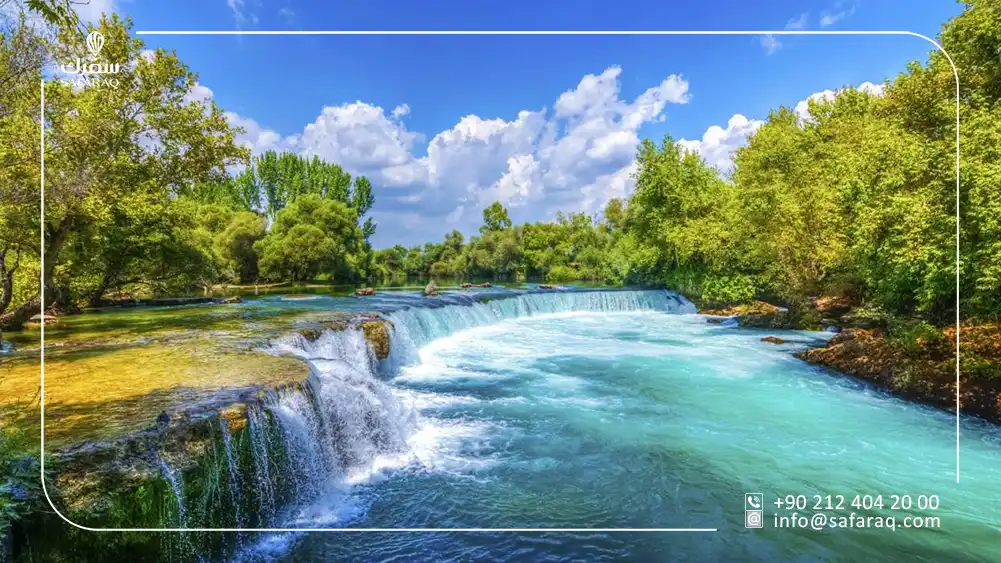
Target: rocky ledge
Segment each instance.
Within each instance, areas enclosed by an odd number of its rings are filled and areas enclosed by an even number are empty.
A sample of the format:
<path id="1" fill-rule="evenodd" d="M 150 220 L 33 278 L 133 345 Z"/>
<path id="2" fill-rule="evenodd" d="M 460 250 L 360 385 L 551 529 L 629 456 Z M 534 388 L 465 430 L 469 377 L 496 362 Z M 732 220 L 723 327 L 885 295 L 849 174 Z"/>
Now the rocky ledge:
<path id="1" fill-rule="evenodd" d="M 756 301 L 749 304 L 735 306 L 719 309 L 708 308 L 700 309 L 699 313 L 715 317 L 709 319 L 710 324 L 722 322 L 722 317 L 729 317 L 736 318 L 739 326 L 747 328 L 792 329 L 803 328 L 803 320 L 800 315 L 792 313 L 789 309 L 777 306 L 761 301 Z"/>
<path id="2" fill-rule="evenodd" d="M 950 327 L 942 331 L 940 337 L 928 335 L 911 338 L 889 338 L 882 329 L 849 329 L 832 337 L 826 346 L 812 349 L 797 354 L 802 360 L 857 377 L 896 395 L 954 412 L 956 407 L 956 368 L 955 329 Z M 992 323 L 981 325 L 963 325 L 961 329 L 960 384 L 959 402 L 961 412 L 978 416 L 994 423 L 1001 423 L 1001 325 Z"/>
<path id="3" fill-rule="evenodd" d="M 313 322 L 307 327 L 299 330 L 299 334 L 311 342 L 317 340 L 325 330 L 343 330 L 351 328 L 358 328 L 362 330 L 377 358 L 381 360 L 389 357 L 390 347 L 390 337 L 392 322 L 381 317 L 366 315 L 358 315 L 349 313 L 338 317 Z"/>

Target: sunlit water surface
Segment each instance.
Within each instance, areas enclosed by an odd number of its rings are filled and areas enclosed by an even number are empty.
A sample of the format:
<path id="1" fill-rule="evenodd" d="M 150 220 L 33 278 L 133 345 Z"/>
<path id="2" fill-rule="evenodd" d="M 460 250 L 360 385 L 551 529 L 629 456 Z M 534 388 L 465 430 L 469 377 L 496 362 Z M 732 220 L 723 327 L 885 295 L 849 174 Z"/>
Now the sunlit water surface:
<path id="1" fill-rule="evenodd" d="M 238 556 L 239 560 L 427 561 L 1000 561 L 1001 549 L 1001 439 L 996 429 L 971 420 L 962 422 L 962 483 L 956 484 L 955 418 L 947 413 L 888 397 L 855 381 L 809 366 L 789 354 L 830 335 L 795 331 L 761 332 L 707 324 L 705 317 L 654 312 L 602 313 L 577 312 L 508 320 L 435 339 L 419 349 L 419 360 L 397 370 L 389 382 L 392 392 L 417 414 L 406 455 L 376 460 L 369 469 L 352 475 L 317 502 L 289 515 L 287 525 L 307 527 L 475 527 L 716 528 L 718 532 L 602 533 L 305 533 L 268 535 Z M 882 494 L 888 508 L 892 494 L 939 495 L 938 511 L 877 511 L 869 514 L 896 516 L 898 531 L 773 529 L 774 506 L 767 507 L 764 530 L 744 529 L 744 493 L 761 492 L 768 501 L 785 494 L 846 496 L 846 504 L 857 494 Z M 942 517 L 940 530 L 903 530 L 903 517 L 926 514 Z M 781 346 L 759 341 L 763 335 L 779 335 L 788 342 Z"/>

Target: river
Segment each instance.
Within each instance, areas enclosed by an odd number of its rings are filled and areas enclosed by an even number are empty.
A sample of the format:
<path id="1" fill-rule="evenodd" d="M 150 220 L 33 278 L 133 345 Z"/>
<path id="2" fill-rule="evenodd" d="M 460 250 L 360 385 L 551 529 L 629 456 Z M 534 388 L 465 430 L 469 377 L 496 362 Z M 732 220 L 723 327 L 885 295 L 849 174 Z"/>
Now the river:
<path id="1" fill-rule="evenodd" d="M 799 331 L 756 331 L 709 323 L 685 301 L 669 292 L 629 291 L 545 294 L 392 312 L 392 356 L 377 364 L 357 334 L 329 332 L 312 344 L 292 337 L 275 343 L 275 350 L 307 357 L 312 365 L 319 405 L 309 408 L 290 396 L 272 406 L 302 459 L 308 500 L 276 515 L 275 525 L 308 528 L 697 528 L 717 531 L 539 533 L 535 532 L 304 532 L 266 535 L 237 554 L 240 561 L 358 560 L 385 561 L 998 561 L 1001 526 L 1001 436 L 997 428 L 969 418 L 962 423 L 962 480 L 956 484 L 956 429 L 953 415 L 897 399 L 855 380 L 805 364 L 790 353 L 823 342 L 830 334 Z M 844 496 L 843 507 L 825 514 L 893 517 L 896 529 L 775 529 L 774 515 L 812 514 L 817 495 Z M 745 493 L 761 493 L 765 501 L 764 529 L 745 528 Z M 940 517 L 938 529 L 905 529 L 904 519 L 917 516 Z M 776 508 L 774 499 L 805 494 L 809 509 Z M 883 508 L 854 508 L 855 495 L 881 495 Z M 933 498 L 939 508 L 919 510 L 917 504 Z M 782 337 L 785 345 L 760 341 L 765 335 Z M 893 502 L 912 506 L 894 511 Z"/>

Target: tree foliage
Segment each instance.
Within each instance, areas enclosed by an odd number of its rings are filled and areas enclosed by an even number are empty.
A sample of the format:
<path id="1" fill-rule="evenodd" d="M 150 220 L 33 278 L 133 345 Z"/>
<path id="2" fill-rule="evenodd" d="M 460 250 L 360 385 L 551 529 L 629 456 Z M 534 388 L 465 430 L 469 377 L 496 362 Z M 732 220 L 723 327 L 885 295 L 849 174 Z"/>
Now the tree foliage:
<path id="1" fill-rule="evenodd" d="M 357 215 L 354 209 L 339 201 L 322 199 L 314 195 L 300 197 L 280 212 L 271 230 L 266 237 L 254 244 L 254 249 L 260 256 L 259 266 L 263 276 L 272 279 L 299 281 L 310 280 L 322 273 L 335 280 L 354 279 L 359 277 L 359 270 L 363 263 L 365 249 L 363 235 L 357 223 Z"/>

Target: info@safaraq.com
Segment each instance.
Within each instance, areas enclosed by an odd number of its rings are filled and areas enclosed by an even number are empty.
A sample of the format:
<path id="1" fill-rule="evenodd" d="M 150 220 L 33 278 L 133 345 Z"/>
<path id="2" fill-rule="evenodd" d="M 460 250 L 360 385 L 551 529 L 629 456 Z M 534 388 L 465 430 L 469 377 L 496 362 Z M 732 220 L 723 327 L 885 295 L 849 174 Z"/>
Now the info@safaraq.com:
<path id="1" fill-rule="evenodd" d="M 892 531 L 906 529 L 941 528 L 941 518 L 935 514 L 939 507 L 938 495 L 873 495 L 865 494 L 843 495 L 811 495 L 795 494 L 779 495 L 768 499 L 763 493 L 745 493 L 745 528 L 763 528 L 767 527 L 811 530 L 852 529 L 888 529 Z"/>

